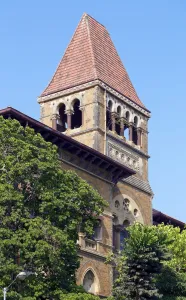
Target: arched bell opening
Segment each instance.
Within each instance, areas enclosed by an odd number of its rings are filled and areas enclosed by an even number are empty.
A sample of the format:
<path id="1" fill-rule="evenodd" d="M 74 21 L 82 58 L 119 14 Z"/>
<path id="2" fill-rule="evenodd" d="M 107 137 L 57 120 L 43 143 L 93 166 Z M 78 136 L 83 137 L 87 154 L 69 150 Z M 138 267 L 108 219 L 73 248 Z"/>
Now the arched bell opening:
<path id="1" fill-rule="evenodd" d="M 110 101 L 109 99 L 108 104 L 106 112 L 106 125 L 108 130 L 112 130 L 112 120 L 111 116 L 112 110 L 113 105 L 111 99 Z"/>
<path id="2" fill-rule="evenodd" d="M 65 110 L 65 104 L 60 104 L 59 109 L 59 117 L 57 125 L 57 130 L 61 132 L 62 132 L 66 131 L 67 127 L 67 116 Z"/>
<path id="3" fill-rule="evenodd" d="M 136 117 L 135 115 L 134 120 L 133 132 L 132 135 L 133 142 L 136 146 L 138 143 L 137 128 L 138 120 L 137 115 Z"/>
<path id="4" fill-rule="evenodd" d="M 124 135 L 127 140 L 129 140 L 130 139 L 129 134 L 130 136 L 129 129 L 129 124 L 130 114 L 128 110 L 125 115 L 125 118 L 127 122 L 124 127 Z"/>
<path id="5" fill-rule="evenodd" d="M 71 123 L 71 129 L 75 129 L 80 127 L 81 125 L 82 127 L 82 111 L 80 109 L 80 101 L 77 99 L 75 99 L 73 106 L 73 113 Z"/>

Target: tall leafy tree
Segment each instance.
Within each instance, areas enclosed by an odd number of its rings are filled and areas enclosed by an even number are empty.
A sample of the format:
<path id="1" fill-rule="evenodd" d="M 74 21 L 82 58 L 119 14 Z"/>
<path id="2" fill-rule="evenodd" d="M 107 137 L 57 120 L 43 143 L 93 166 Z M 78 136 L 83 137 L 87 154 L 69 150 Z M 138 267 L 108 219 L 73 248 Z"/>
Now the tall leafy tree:
<path id="1" fill-rule="evenodd" d="M 132 299 L 140 300 L 151 299 L 158 299 L 160 295 L 156 286 L 156 276 L 161 272 L 162 266 L 162 262 L 170 258 L 169 251 L 167 250 L 167 246 L 172 240 L 167 233 L 167 232 L 155 226 L 149 226 L 136 223 L 128 228 L 129 233 L 129 237 L 125 240 L 125 246 L 119 258 L 118 263 L 118 279 L 116 280 L 114 292 L 114 299 L 118 300 L 127 299 L 127 300 Z"/>
<path id="2" fill-rule="evenodd" d="M 73 289 L 75 282 L 75 272 L 79 265 L 78 250 L 77 242 L 78 238 L 77 230 L 79 226 L 86 233 L 91 234 L 97 217 L 103 210 L 106 203 L 94 189 L 74 173 L 62 170 L 58 158 L 57 147 L 45 141 L 40 134 L 35 134 L 34 130 L 28 127 L 22 127 L 18 121 L 10 119 L 6 120 L 0 117 L 0 287 L 7 286 L 22 269 L 36 272 L 38 276 L 31 276 L 21 283 L 17 280 L 9 293 L 9 299 L 59 299 L 63 291 L 69 291 Z"/>
<path id="3" fill-rule="evenodd" d="M 156 281 L 156 285 L 162 294 L 168 296 L 186 296 L 186 272 L 185 274 L 186 268 L 186 231 L 185 229 L 181 231 L 179 227 L 174 227 L 170 225 L 159 225 L 157 229 L 164 231 L 169 237 L 173 241 L 167 246 L 171 254 L 171 258 L 169 261 L 165 261 L 162 271 L 157 277 Z"/>

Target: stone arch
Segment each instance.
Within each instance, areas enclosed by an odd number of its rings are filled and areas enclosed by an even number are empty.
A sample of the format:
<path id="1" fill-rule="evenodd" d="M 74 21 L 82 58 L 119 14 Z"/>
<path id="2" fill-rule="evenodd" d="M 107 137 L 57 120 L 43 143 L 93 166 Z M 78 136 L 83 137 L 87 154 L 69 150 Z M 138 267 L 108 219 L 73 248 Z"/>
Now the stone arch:
<path id="1" fill-rule="evenodd" d="M 117 111 L 118 117 L 121 117 L 122 110 L 121 105 L 118 105 L 117 107 Z"/>
<path id="2" fill-rule="evenodd" d="M 125 117 L 128 122 L 130 121 L 130 113 L 128 109 L 125 114 Z"/>
<path id="3" fill-rule="evenodd" d="M 137 128 L 138 124 L 138 117 L 136 116 L 134 116 L 134 126 L 136 126 Z"/>
<path id="4" fill-rule="evenodd" d="M 96 272 L 93 267 L 89 266 L 84 271 L 82 275 L 81 284 L 84 287 L 85 291 L 96 295 L 97 294 L 99 294 L 100 290 L 100 284 L 99 279 Z"/>
<path id="5" fill-rule="evenodd" d="M 74 97 L 76 98 L 72 98 L 70 101 L 69 106 L 70 104 L 70 109 L 73 110 L 74 105 L 78 100 L 79 102 L 79 107 L 83 106 L 82 105 L 82 101 L 80 97 Z"/>
<path id="6" fill-rule="evenodd" d="M 54 114 L 58 114 L 59 116 L 59 110 L 62 105 L 65 105 L 65 109 L 66 107 L 66 103 L 64 99 L 62 101 L 62 98 L 59 102 L 58 101 L 54 107 Z"/>

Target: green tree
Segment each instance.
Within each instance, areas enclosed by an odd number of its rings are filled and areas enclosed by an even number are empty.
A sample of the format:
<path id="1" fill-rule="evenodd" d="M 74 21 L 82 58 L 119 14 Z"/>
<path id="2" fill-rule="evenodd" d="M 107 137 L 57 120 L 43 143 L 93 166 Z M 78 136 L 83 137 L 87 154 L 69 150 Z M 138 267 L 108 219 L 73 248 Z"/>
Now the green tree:
<path id="1" fill-rule="evenodd" d="M 166 260 L 170 257 L 169 255 L 169 251 L 167 251 L 167 246 L 171 243 L 171 239 L 168 235 L 167 232 L 155 226 L 149 226 L 136 223 L 128 228 L 129 233 L 129 237 L 125 240 L 125 246 L 119 258 L 117 267 L 118 271 L 118 278 L 116 281 L 114 291 L 114 297 L 116 300 L 129 299 L 143 300 L 148 299 L 156 299 L 160 296 L 157 289 L 155 280 L 157 275 L 161 272 L 162 265 L 162 261 Z"/>
<path id="2" fill-rule="evenodd" d="M 165 296 L 185 296 L 186 298 L 186 273 L 184 272 L 177 271 L 174 269 L 170 267 L 166 266 L 164 266 L 161 272 L 157 277 L 156 281 L 156 285 L 160 293 Z"/>
<path id="3" fill-rule="evenodd" d="M 185 274 L 186 266 L 186 231 L 185 229 L 181 231 L 179 227 L 174 227 L 170 225 L 159 225 L 158 228 L 163 231 L 168 235 L 172 242 L 168 244 L 168 248 L 171 254 L 171 259 L 168 261 L 164 261 L 164 265 L 161 273 L 157 276 L 156 283 L 157 287 L 162 294 L 168 296 L 186 296 L 186 272 Z"/>
<path id="4" fill-rule="evenodd" d="M 92 233 L 96 218 L 103 210 L 106 203 L 94 189 L 73 172 L 62 170 L 58 158 L 57 147 L 45 141 L 40 134 L 35 134 L 34 130 L 28 127 L 22 127 L 18 121 L 10 119 L 6 120 L 0 117 L 0 287 L 8 286 L 18 273 L 23 269 L 37 272 L 37 277 L 31 276 L 21 283 L 17 280 L 9 293 L 9 299 L 59 299 L 63 292 L 72 290 L 75 283 L 75 272 L 79 265 L 77 238 L 78 239 L 77 229 L 81 225 L 81 230 L 88 234 Z"/>
<path id="5" fill-rule="evenodd" d="M 60 297 L 60 300 L 99 300 L 101 299 L 97 296 L 91 295 L 92 294 L 82 293 L 68 293 L 70 294 L 65 294 Z"/>

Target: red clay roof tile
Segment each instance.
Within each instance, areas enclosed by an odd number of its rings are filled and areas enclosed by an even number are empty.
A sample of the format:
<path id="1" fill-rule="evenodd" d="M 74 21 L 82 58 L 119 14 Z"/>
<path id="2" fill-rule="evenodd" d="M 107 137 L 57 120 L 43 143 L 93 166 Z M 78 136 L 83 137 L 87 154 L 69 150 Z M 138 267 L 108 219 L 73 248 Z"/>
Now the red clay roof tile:
<path id="1" fill-rule="evenodd" d="M 45 96 L 57 92 L 94 80 L 98 79 L 123 95 L 127 97 L 140 106 L 144 107 L 137 94 L 123 65 L 111 39 L 109 34 L 104 26 L 88 15 L 84 14 L 74 34 L 70 43 L 67 48 L 63 57 L 59 64 L 55 73 L 52 79 L 47 87 L 44 91 L 41 96 Z"/>

